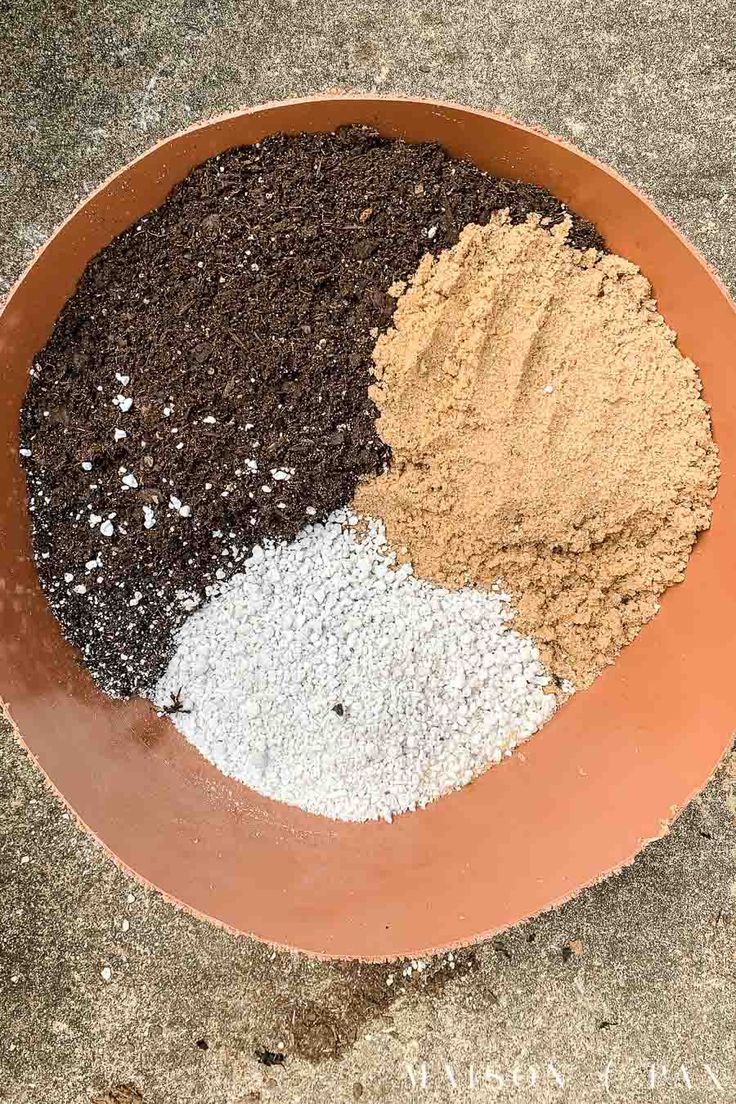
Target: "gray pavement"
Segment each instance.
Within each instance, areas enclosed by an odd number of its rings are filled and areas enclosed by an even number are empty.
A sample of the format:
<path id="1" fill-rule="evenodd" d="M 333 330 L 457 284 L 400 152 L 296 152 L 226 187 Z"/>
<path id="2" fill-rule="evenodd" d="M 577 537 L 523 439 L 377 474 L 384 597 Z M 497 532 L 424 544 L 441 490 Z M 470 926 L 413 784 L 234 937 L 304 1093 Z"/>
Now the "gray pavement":
<path id="1" fill-rule="evenodd" d="M 406 979 L 397 967 L 318 964 L 227 935 L 188 917 L 126 877 L 78 830 L 0 722 L 0 1100 L 13 1104 L 218 1104 L 426 1100 L 617 1101 L 736 1101 L 735 993 L 736 925 L 736 760 L 730 761 L 664 840 L 650 846 L 631 868 L 563 907 L 458 957 L 454 967 L 443 957 Z M 726 2 L 553 4 L 532 0 L 503 3 L 291 3 L 177 2 L 0 0 L 0 202 L 0 279 L 9 287 L 35 248 L 86 192 L 153 141 L 199 118 L 239 106 L 338 86 L 439 96 L 496 108 L 565 136 L 617 168 L 647 192 L 702 250 L 733 290 L 736 286 L 733 222 L 736 65 L 733 6 Z M 280 1046 L 285 1064 L 266 1066 L 255 1055 Z"/>

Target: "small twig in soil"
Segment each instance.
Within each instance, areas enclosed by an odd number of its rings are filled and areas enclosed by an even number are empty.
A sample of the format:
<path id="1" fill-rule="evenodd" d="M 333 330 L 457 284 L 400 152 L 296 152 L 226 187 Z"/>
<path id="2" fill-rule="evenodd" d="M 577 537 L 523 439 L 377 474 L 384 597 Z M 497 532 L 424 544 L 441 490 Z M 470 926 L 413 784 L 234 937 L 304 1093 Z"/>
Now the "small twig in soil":
<path id="1" fill-rule="evenodd" d="M 232 331 L 228 330 L 227 335 L 238 345 L 247 352 L 248 349 L 245 343 Z"/>
<path id="2" fill-rule="evenodd" d="M 162 711 L 164 714 L 171 715 L 181 713 L 189 714 L 191 710 L 184 707 L 181 696 L 182 690 L 182 686 L 175 692 L 170 692 L 170 704 L 163 706 Z"/>

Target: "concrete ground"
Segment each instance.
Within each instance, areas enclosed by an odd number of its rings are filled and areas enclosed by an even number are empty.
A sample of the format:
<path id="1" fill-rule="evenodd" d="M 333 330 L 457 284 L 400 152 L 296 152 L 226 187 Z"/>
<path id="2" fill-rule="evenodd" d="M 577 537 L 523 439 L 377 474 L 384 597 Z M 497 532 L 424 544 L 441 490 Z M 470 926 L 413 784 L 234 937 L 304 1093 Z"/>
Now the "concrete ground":
<path id="1" fill-rule="evenodd" d="M 13 1104 L 243 1104 L 247 1101 L 318 1102 L 499 1099 L 545 1101 L 736 1101 L 734 961 L 736 957 L 736 760 L 731 760 L 681 818 L 668 838 L 649 847 L 630 869 L 561 908 L 450 961 L 442 957 L 406 979 L 398 967 L 317 964 L 230 936 L 181 913 L 122 874 L 73 823 L 0 722 L 2 766 L 0 773 L 0 1100 Z M 241 105 L 338 86 L 441 96 L 503 110 L 570 138 L 642 186 L 696 243 L 733 289 L 736 285 L 733 229 L 736 44 L 730 0 L 572 3 L 557 5 L 545 0 L 321 3 L 317 0 L 243 4 L 234 0 L 98 0 L 0 0 L 2 277 L 8 287 L 38 244 L 88 190 L 154 140 L 198 118 Z M 268 1051 L 286 1055 L 283 1064 L 265 1065 Z"/>

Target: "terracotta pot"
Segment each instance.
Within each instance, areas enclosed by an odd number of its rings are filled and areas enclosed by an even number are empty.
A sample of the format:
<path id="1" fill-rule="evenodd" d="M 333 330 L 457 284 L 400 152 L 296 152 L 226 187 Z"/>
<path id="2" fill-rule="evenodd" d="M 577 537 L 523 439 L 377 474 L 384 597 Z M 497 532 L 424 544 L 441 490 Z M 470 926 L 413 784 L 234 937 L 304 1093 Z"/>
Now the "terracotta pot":
<path id="1" fill-rule="evenodd" d="M 736 616 L 736 390 L 732 376 L 736 313 L 724 290 L 696 253 L 650 204 L 614 173 L 561 142 L 497 116 L 434 102 L 346 96 L 273 105 L 217 119 L 166 140 L 114 176 L 85 201 L 48 242 L 15 288 L 0 318 L 0 487 L 0 691 L 20 737 L 57 791 L 118 862 L 186 908 L 237 931 L 322 956 L 412 957 L 488 935 L 557 903 L 630 861 L 645 842 L 663 834 L 678 810 L 705 784 L 731 740 L 736 717 Z M 421 812 L 401 816 L 392 824 L 348 825 L 317 817 L 266 799 L 223 777 L 143 701 L 113 702 L 97 691 L 66 645 L 39 587 L 31 556 L 24 481 L 18 460 L 18 415 L 31 362 L 91 257 L 129 224 L 154 208 L 195 165 L 218 152 L 272 133 L 329 130 L 349 122 L 371 124 L 387 135 L 437 141 L 489 171 L 545 186 L 598 225 L 612 249 L 637 262 L 653 283 L 661 310 L 701 369 L 724 467 L 711 531 L 698 543 L 684 583 L 665 594 L 661 612 L 589 692 L 578 694 L 548 726 L 508 761 Z"/>

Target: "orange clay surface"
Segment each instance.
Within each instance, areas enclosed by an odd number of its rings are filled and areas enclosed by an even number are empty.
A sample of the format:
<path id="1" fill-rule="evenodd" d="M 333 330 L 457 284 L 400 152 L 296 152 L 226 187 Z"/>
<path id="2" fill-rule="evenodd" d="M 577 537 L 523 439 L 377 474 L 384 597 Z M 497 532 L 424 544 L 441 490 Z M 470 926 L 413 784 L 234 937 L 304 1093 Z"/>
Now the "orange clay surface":
<path id="1" fill-rule="evenodd" d="M 78 817 L 119 862 L 187 908 L 243 933 L 319 955 L 381 959 L 455 946 L 492 933 L 563 900 L 630 860 L 647 841 L 662 834 L 678 810 L 705 784 L 731 740 L 736 716 L 736 617 L 736 386 L 732 377 L 736 343 L 736 312 L 721 285 L 694 251 L 648 202 L 615 174 L 565 144 L 497 116 L 434 102 L 343 95 L 274 105 L 223 117 L 166 140 L 97 189 L 52 237 L 10 295 L 0 319 L 0 695 L 23 743 Z M 91 257 L 127 226 L 160 203 L 193 166 L 231 145 L 253 142 L 275 131 L 329 130 L 346 123 L 368 123 L 388 135 L 438 142 L 495 174 L 518 177 L 547 187 L 598 226 L 612 250 L 638 263 L 653 285 L 661 313 L 679 334 L 679 348 L 700 365 L 723 470 L 711 530 L 696 546 L 684 583 L 665 594 L 661 612 L 588 692 L 578 694 L 521 750 L 467 787 L 389 825 L 336 823 L 271 801 L 220 775 L 147 702 L 113 702 L 98 692 L 64 641 L 40 590 L 31 555 L 24 481 L 18 461 L 18 417 L 32 356 L 42 347 L 61 308 Z"/>

